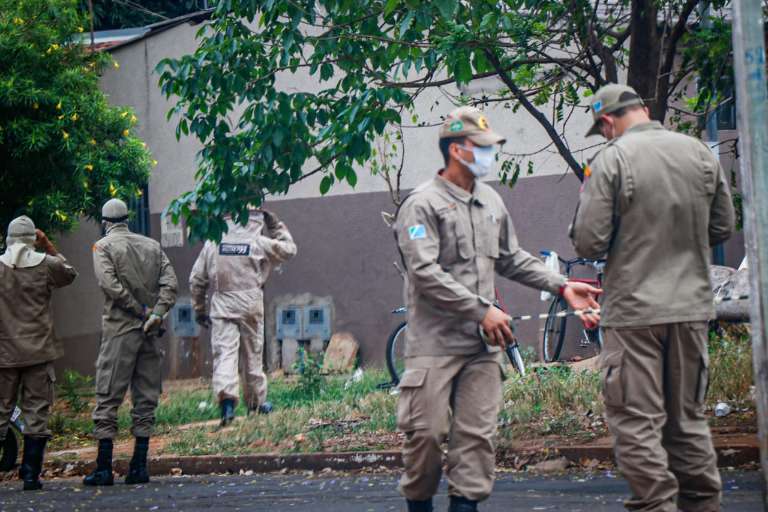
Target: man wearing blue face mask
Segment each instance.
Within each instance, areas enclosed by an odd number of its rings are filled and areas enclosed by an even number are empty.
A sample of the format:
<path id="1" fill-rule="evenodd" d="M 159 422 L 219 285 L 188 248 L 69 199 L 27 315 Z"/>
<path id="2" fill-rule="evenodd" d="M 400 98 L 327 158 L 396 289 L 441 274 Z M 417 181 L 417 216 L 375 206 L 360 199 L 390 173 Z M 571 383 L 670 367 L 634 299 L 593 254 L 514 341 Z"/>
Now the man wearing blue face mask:
<path id="1" fill-rule="evenodd" d="M 407 273 L 408 293 L 408 327 L 406 339 L 406 369 L 401 380 L 397 418 L 399 430 L 405 433 L 403 456 L 405 471 L 399 486 L 407 501 L 409 512 L 432 512 L 432 500 L 442 475 L 442 442 L 448 439 L 447 466 L 451 512 L 472 512 L 491 493 L 494 477 L 496 423 L 501 399 L 502 349 L 512 337 L 507 314 L 493 306 L 495 273 L 535 288 L 562 294 L 574 309 L 598 308 L 594 297 L 601 291 L 586 284 L 569 282 L 519 247 L 512 221 L 498 193 L 477 179 L 490 174 L 496 161 L 496 148 L 505 139 L 492 131 L 482 111 L 467 106 L 453 110 L 441 127 L 439 145 L 446 165 L 432 180 L 416 188 L 402 204 L 393 227 Z M 478 324 L 488 334 L 488 346 L 480 338 Z M 600 319 L 594 314 L 584 316 L 585 322 L 595 323 Z"/>

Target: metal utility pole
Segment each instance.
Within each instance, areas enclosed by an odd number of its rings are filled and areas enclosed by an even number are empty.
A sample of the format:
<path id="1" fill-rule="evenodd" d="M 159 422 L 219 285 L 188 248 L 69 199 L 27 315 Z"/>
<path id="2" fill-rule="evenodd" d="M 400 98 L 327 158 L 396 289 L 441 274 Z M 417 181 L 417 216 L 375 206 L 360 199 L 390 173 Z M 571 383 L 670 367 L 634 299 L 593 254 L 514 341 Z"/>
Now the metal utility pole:
<path id="1" fill-rule="evenodd" d="M 766 330 L 768 326 L 768 85 L 766 81 L 766 66 L 762 1 L 757 0 L 734 0 L 733 5 L 733 37 L 737 110 L 737 127 L 739 132 L 740 164 L 744 202 L 744 216 L 746 236 L 746 246 L 750 276 L 751 316 L 753 357 L 761 460 L 764 482 L 763 505 L 768 512 L 768 428 L 768 341 Z"/>

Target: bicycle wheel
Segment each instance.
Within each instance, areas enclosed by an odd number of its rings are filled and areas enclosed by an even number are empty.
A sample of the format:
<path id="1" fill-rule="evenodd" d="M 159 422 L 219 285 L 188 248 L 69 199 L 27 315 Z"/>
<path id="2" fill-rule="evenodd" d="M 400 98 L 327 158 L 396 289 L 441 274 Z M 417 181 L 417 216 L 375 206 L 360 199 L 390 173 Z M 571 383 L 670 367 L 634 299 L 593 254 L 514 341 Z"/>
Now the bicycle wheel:
<path id="1" fill-rule="evenodd" d="M 391 333 L 387 342 L 386 353 L 386 359 L 387 367 L 394 385 L 399 384 L 400 377 L 403 373 L 405 364 L 404 360 L 405 342 L 405 334 L 407 322 L 402 322 Z"/>
<path id="2" fill-rule="evenodd" d="M 598 327 L 593 329 L 585 329 L 589 340 L 595 346 L 596 355 L 602 351 L 604 344 L 602 328 Z"/>
<path id="3" fill-rule="evenodd" d="M 558 313 L 567 311 L 567 302 L 561 297 L 556 297 L 551 303 L 545 323 L 541 347 L 540 358 L 545 362 L 553 362 L 558 360 L 562 350 L 566 332 L 566 317 L 556 317 Z"/>
<path id="4" fill-rule="evenodd" d="M 524 377 L 526 375 L 526 371 L 523 359 L 520 352 L 518 344 L 515 344 L 508 347 L 506 351 L 508 357 L 513 365 L 520 375 Z"/>
<path id="5" fill-rule="evenodd" d="M 14 428 L 9 427 L 6 434 L 6 438 L 2 445 L 2 453 L 0 456 L 0 471 L 4 472 L 12 470 L 16 465 L 18 454 L 18 442 Z"/>

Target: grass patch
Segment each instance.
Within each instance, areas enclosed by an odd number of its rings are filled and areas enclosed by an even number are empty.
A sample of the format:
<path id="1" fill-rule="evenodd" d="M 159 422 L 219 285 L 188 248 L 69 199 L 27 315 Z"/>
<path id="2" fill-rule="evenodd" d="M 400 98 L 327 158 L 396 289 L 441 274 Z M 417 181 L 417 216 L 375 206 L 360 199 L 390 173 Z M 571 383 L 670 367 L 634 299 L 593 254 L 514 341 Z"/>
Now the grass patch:
<path id="1" fill-rule="evenodd" d="M 157 421 L 156 432 L 168 439 L 162 452 L 183 455 L 221 454 L 226 455 L 267 452 L 358 451 L 397 448 L 402 440 L 396 432 L 396 396 L 378 388 L 379 384 L 389 380 L 385 370 L 367 369 L 357 379 L 350 376 L 324 376 L 310 369 L 304 376 L 282 376 L 269 380 L 269 398 L 276 410 L 269 416 L 252 415 L 235 423 L 233 428 L 219 433 L 209 426 L 199 426 L 179 431 L 176 426 L 219 419 L 219 411 L 208 384 L 203 381 L 181 388 L 173 384 L 162 397 L 156 413 Z M 566 438 L 581 442 L 606 434 L 603 413 L 600 372 L 592 370 L 577 371 L 567 366 L 541 368 L 521 378 L 510 367 L 503 391 L 504 402 L 500 415 L 500 444 L 504 446 L 514 441 L 545 437 Z M 752 380 L 751 350 L 748 331 L 743 328 L 725 327 L 710 338 L 710 384 L 708 402 L 710 408 L 720 401 L 725 401 L 741 411 L 754 408 L 750 395 Z M 50 423 L 55 435 L 52 445 L 56 448 L 90 445 L 92 398 L 85 389 L 78 399 L 85 400 L 88 406 L 71 399 L 76 393 L 69 388 L 67 397 L 57 403 Z M 130 438 L 130 403 L 126 402 L 119 411 L 120 438 Z M 246 416 L 242 400 L 237 411 L 238 416 Z M 80 380 L 70 375 L 70 388 Z M 733 414 L 732 421 L 745 423 Z"/>

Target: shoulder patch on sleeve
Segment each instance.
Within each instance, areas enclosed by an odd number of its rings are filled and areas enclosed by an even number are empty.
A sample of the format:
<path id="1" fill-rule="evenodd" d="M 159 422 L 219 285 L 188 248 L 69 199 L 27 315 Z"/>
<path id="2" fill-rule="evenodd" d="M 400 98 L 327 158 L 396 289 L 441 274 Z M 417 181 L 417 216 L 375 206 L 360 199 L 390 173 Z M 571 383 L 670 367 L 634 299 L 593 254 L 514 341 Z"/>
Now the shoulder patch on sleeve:
<path id="1" fill-rule="evenodd" d="M 426 237 L 426 227 L 422 224 L 418 224 L 412 226 L 408 228 L 409 237 L 411 241 L 412 240 L 425 239 Z"/>

